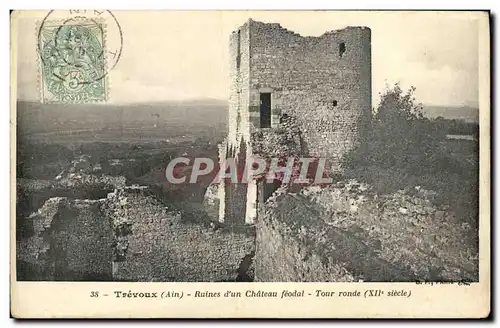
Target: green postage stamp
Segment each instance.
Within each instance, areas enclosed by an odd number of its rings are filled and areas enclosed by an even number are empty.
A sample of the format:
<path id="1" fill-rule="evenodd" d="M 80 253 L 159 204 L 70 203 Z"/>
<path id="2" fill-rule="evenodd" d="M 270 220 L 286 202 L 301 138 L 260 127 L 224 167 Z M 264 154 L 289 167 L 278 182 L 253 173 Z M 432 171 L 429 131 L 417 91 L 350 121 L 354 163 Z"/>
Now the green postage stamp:
<path id="1" fill-rule="evenodd" d="M 107 100 L 108 88 L 106 73 L 105 29 L 104 24 L 93 20 L 71 20 L 71 22 L 43 22 L 39 28 L 39 46 L 40 76 L 39 76 L 41 99 L 43 103 L 84 103 L 101 102 Z"/>

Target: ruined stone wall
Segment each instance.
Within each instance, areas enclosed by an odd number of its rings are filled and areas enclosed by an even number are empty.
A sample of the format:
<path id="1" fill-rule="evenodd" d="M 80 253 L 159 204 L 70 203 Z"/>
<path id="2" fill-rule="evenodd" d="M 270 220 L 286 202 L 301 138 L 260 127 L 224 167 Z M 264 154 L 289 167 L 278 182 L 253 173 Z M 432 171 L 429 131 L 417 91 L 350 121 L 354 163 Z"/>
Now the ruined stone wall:
<path id="1" fill-rule="evenodd" d="M 97 281 L 101 280 L 150 281 L 248 281 L 253 279 L 253 261 L 255 242 L 255 232 L 253 228 L 244 226 L 232 227 L 212 222 L 205 217 L 197 217 L 168 208 L 149 193 L 146 187 L 125 187 L 108 194 L 108 198 L 96 200 L 84 200 L 55 197 L 49 199 L 33 214 L 22 219 L 30 222 L 31 235 L 17 238 L 17 252 L 18 280 L 38 280 Z"/>
<path id="2" fill-rule="evenodd" d="M 273 196 L 259 215 L 257 227 L 255 274 L 255 281 L 447 281 L 478 281 L 478 248 L 477 231 L 466 222 L 459 220 L 449 206 L 434 203 L 435 192 L 419 189 L 401 191 L 395 194 L 382 196 L 372 193 L 367 185 L 350 182 L 324 188 L 309 187 L 296 194 L 284 194 L 281 189 Z"/>
<path id="3" fill-rule="evenodd" d="M 226 158 L 246 157 L 252 151 L 245 146 L 250 142 L 249 117 L 247 109 L 249 100 L 249 63 L 250 59 L 249 48 L 249 29 L 247 23 L 231 34 L 229 39 L 230 59 L 229 65 L 230 77 L 230 89 L 229 102 L 228 125 L 229 127 L 228 136 L 223 145 L 224 150 L 219 149 L 219 160 L 223 160 Z M 220 183 L 215 188 L 219 199 L 217 203 L 218 209 L 218 221 L 230 224 L 241 225 L 245 223 L 248 190 L 247 185 L 237 186 Z"/>
<path id="4" fill-rule="evenodd" d="M 128 231 L 120 242 L 123 258 L 115 260 L 113 277 L 117 280 L 132 281 L 235 281 L 239 279 L 249 279 L 248 275 L 254 277 L 250 270 L 254 251 L 255 233 L 250 227 L 241 227 L 241 230 L 234 230 L 226 226 L 193 218 L 182 217 L 181 213 L 167 208 L 152 197 L 139 193 L 129 193 L 111 194 L 109 198 L 116 198 L 109 204 L 119 204 L 113 208 L 108 209 L 107 212 L 113 212 L 113 219 L 118 220 L 115 227 L 121 226 Z"/>
<path id="5" fill-rule="evenodd" d="M 337 282 L 341 282 L 358 281 L 343 266 L 336 263 L 328 258 L 309 250 L 304 241 L 290 234 L 290 228 L 281 222 L 276 220 L 269 219 L 265 222 L 259 222 L 257 226 L 257 233 L 256 257 L 255 261 L 256 271 L 255 281 L 264 282 L 290 282 L 303 281 L 328 282 L 332 281 Z"/>
<path id="6" fill-rule="evenodd" d="M 344 29 L 326 33 L 319 37 L 304 37 L 283 28 L 278 24 L 266 24 L 250 20 L 250 98 L 248 110 L 253 124 L 251 129 L 259 128 L 260 92 L 272 92 L 272 126 L 277 128 L 279 115 L 287 114 L 295 118 L 303 135 L 307 150 L 312 155 L 332 158 L 333 168 L 337 169 L 342 155 L 352 148 L 358 139 L 359 133 L 370 114 L 371 108 L 371 33 L 368 27 L 348 27 Z"/>

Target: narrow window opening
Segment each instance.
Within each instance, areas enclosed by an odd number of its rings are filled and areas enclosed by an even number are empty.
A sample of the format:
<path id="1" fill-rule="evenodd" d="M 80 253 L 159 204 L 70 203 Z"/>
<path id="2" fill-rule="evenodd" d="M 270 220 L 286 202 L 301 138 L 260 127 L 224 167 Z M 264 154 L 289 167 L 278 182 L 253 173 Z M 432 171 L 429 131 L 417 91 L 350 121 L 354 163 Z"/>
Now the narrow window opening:
<path id="1" fill-rule="evenodd" d="M 341 42 L 339 45 L 339 56 L 341 59 L 346 50 L 346 47 L 345 42 Z"/>

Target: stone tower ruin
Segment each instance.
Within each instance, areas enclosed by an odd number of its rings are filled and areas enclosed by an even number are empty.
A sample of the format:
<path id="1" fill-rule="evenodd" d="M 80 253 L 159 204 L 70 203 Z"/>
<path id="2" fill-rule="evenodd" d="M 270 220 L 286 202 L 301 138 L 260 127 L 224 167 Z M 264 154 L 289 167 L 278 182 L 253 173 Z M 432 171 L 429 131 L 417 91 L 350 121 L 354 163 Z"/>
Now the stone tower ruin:
<path id="1" fill-rule="evenodd" d="M 256 153 L 265 153 L 269 155 L 278 150 L 301 155 L 328 158 L 331 165 L 330 172 L 342 173 L 341 159 L 359 140 L 360 132 L 371 115 L 371 30 L 366 27 L 350 27 L 325 33 L 318 37 L 303 37 L 274 23 L 263 23 L 250 20 L 230 35 L 230 76 L 231 80 L 229 104 L 229 132 L 226 140 L 219 147 L 219 159 L 229 158 L 244 159 Z M 215 200 L 213 213 L 218 213 L 218 220 L 233 225 L 253 223 L 257 216 L 258 208 L 276 187 L 266 190 L 266 186 L 260 186 L 253 180 L 246 184 L 221 183 L 210 187 Z"/>

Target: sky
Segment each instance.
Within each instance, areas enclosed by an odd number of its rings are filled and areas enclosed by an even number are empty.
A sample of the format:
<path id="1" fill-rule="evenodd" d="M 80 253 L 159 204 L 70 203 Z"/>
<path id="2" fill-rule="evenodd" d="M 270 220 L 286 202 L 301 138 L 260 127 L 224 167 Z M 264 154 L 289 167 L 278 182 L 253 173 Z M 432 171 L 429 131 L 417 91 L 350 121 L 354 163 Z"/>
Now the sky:
<path id="1" fill-rule="evenodd" d="M 399 82 L 405 88 L 415 86 L 417 100 L 427 105 L 456 106 L 478 106 L 478 30 L 477 17 L 466 12 L 453 13 L 403 12 L 263 11 L 203 11 L 199 12 L 147 11 L 112 11 L 122 29 L 123 47 L 121 58 L 108 76 L 110 84 L 109 93 L 111 103 L 145 102 L 199 98 L 229 99 L 229 34 L 250 18 L 260 21 L 277 23 L 304 36 L 319 36 L 325 32 L 349 26 L 369 26 L 372 31 L 372 89 L 374 106 L 379 101 L 378 93 L 383 92 L 387 86 Z M 44 18 L 46 11 L 20 12 L 16 26 L 18 33 L 17 80 L 18 100 L 39 101 L 36 23 Z M 114 24 L 107 22 L 109 29 L 107 36 L 110 46 L 116 46 L 119 42 Z"/>

